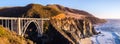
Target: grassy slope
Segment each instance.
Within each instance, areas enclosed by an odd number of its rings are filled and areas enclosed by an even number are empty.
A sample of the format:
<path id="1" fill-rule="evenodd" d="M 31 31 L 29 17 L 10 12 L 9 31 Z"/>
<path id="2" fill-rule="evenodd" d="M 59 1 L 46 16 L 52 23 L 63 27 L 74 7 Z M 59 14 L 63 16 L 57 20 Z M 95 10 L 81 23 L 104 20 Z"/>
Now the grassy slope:
<path id="1" fill-rule="evenodd" d="M 19 36 L 15 33 L 8 30 L 1 26 L 0 27 L 0 44 L 25 44 L 29 43 L 31 44 L 33 43 L 29 40 L 26 40 L 22 37 Z"/>

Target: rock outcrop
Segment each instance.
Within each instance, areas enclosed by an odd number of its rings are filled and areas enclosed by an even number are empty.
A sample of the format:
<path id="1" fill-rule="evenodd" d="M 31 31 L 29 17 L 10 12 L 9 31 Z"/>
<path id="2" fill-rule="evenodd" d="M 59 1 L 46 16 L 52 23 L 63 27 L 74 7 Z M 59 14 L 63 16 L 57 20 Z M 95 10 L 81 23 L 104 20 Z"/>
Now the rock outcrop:
<path id="1" fill-rule="evenodd" d="M 73 44 L 80 44 L 80 40 L 83 38 L 89 37 L 93 35 L 98 34 L 95 30 L 93 26 L 92 25 L 92 24 L 89 20 L 85 19 L 75 19 L 71 17 L 66 17 L 65 14 L 60 14 L 56 16 L 51 19 L 51 23 L 54 27 L 54 29 L 55 27 L 57 31 L 58 31 L 66 38 Z M 61 16 L 62 16 L 62 17 L 61 18 Z"/>

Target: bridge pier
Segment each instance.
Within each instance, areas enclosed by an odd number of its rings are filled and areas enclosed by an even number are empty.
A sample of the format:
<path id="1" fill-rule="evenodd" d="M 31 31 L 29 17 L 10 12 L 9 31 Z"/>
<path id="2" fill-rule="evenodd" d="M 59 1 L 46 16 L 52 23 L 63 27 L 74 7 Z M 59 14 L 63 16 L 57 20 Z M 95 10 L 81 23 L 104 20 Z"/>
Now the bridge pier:
<path id="1" fill-rule="evenodd" d="M 42 20 L 40 21 L 39 22 L 38 33 L 38 37 L 42 37 L 43 33 L 44 21 Z"/>
<path id="2" fill-rule="evenodd" d="M 11 20 L 11 31 L 13 31 L 13 23 L 14 23 L 12 19 Z"/>
<path id="3" fill-rule="evenodd" d="M 7 29 L 7 20 L 5 20 L 5 26 Z"/>
<path id="4" fill-rule="evenodd" d="M 7 24 L 8 22 L 7 27 L 9 30 L 9 20 L 7 20 Z"/>
<path id="5" fill-rule="evenodd" d="M 17 24 L 18 31 L 18 35 L 21 35 L 21 25 L 20 18 L 18 18 L 17 22 L 18 26 Z"/>
<path id="6" fill-rule="evenodd" d="M 1 20 L 2 24 L 1 23 L 2 27 L 4 25 L 3 22 L 4 24 L 3 20 L 4 19 Z"/>

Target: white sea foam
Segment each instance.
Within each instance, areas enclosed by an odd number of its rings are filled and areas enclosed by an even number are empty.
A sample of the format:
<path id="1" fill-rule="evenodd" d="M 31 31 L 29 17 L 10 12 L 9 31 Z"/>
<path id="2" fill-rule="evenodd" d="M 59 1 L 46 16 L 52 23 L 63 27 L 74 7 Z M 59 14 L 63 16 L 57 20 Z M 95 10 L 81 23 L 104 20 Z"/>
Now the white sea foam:
<path id="1" fill-rule="evenodd" d="M 92 42 L 93 40 L 93 44 L 120 44 L 120 20 L 115 20 L 111 19 L 113 20 L 108 20 L 108 22 L 104 24 L 95 26 L 95 29 L 100 32 L 102 33 L 98 35 L 93 35 L 95 36 L 91 37 Z"/>
<path id="2" fill-rule="evenodd" d="M 116 44 L 115 41 L 114 37 L 111 33 L 107 32 L 104 32 L 103 30 L 102 34 L 96 35 L 92 37 L 91 38 L 92 42 L 93 40 L 93 44 Z"/>

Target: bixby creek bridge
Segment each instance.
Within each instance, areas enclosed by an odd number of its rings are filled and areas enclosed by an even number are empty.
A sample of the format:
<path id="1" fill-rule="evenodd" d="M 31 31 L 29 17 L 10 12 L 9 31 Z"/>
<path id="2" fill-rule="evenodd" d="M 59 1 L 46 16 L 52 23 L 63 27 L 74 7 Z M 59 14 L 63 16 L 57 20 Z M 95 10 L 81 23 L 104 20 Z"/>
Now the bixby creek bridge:
<path id="1" fill-rule="evenodd" d="M 12 31 L 16 32 L 18 35 L 24 36 L 26 31 L 28 27 L 31 23 L 34 23 L 36 27 L 38 32 L 38 36 L 42 36 L 43 32 L 44 24 L 45 21 L 49 21 L 51 19 L 47 18 L 28 18 L 14 17 L 0 17 L 0 24 L 4 27 L 11 30 Z"/>

